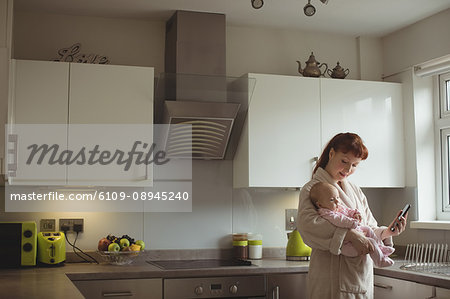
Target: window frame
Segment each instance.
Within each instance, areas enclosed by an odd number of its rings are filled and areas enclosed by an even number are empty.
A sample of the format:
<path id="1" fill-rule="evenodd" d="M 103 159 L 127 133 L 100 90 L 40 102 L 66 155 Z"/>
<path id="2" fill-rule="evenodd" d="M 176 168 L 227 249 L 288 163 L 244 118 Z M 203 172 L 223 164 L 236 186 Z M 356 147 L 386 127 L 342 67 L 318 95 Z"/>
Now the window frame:
<path id="1" fill-rule="evenodd" d="M 450 72 L 448 72 L 438 75 L 436 92 L 439 103 L 439 112 L 435 121 L 435 127 L 439 136 L 437 139 L 439 144 L 435 146 L 438 150 L 437 158 L 438 174 L 437 184 L 438 204 L 437 219 L 442 220 L 450 220 L 450 164 L 449 166 L 450 158 L 450 88 L 447 89 L 447 82 L 450 82 Z"/>

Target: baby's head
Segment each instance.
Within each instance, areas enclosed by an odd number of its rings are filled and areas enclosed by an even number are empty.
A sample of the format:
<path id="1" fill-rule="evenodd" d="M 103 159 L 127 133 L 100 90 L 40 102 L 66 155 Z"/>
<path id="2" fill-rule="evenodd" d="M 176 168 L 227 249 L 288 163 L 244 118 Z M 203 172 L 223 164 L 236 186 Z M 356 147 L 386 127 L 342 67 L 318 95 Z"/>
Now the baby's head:
<path id="1" fill-rule="evenodd" d="M 331 184 L 322 182 L 318 182 L 311 187 L 310 194 L 310 198 L 314 206 L 318 209 L 323 208 L 335 211 L 338 207 L 339 201 L 339 193 L 337 189 Z"/>

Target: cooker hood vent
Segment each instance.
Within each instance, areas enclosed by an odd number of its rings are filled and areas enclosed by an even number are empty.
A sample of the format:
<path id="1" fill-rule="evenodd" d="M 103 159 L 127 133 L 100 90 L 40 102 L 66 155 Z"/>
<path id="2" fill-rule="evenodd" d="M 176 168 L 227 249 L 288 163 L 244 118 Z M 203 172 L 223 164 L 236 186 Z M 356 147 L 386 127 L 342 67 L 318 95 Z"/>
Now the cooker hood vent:
<path id="1" fill-rule="evenodd" d="M 239 110 L 240 104 L 230 103 L 221 103 L 193 102 L 187 101 L 181 102 L 165 101 L 165 123 L 174 124 L 179 126 L 170 126 L 169 132 L 166 145 L 166 152 L 169 157 L 216 159 L 223 159 L 226 151 L 226 146 L 229 140 L 234 121 Z"/>
<path id="2" fill-rule="evenodd" d="M 166 23 L 165 73 L 161 74 L 155 87 L 154 119 L 156 124 L 170 124 L 165 140 L 165 151 L 169 157 L 177 157 L 199 159 L 233 159 L 246 117 L 249 103 L 255 80 L 245 76 L 237 78 L 226 76 L 225 47 L 226 49 L 225 15 L 221 14 L 194 12 L 188 11 L 177 11 Z"/>

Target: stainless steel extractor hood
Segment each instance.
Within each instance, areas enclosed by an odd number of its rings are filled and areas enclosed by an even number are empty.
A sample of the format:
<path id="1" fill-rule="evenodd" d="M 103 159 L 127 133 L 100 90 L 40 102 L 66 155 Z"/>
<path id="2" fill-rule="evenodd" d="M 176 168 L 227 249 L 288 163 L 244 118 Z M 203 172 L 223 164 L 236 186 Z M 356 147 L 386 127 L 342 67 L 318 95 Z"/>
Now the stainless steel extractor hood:
<path id="1" fill-rule="evenodd" d="M 221 14 L 186 11 L 178 11 L 166 22 L 165 73 L 160 76 L 156 85 L 154 114 L 155 124 L 170 124 L 166 145 L 167 154 L 172 157 L 191 157 L 195 159 L 232 159 L 234 155 L 245 120 L 248 108 L 249 99 L 253 86 L 247 77 L 233 78 L 226 76 L 226 32 L 225 15 Z M 181 129 L 180 124 L 191 125 L 191 146 L 187 140 L 185 129 Z"/>

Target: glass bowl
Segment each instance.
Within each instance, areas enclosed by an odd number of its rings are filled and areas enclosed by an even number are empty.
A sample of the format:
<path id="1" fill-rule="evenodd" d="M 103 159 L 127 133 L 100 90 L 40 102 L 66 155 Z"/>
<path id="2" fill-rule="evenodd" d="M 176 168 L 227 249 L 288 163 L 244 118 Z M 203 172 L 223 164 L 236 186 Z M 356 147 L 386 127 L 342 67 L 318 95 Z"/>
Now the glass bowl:
<path id="1" fill-rule="evenodd" d="M 143 251 L 144 250 L 140 251 L 119 251 L 115 252 L 109 251 L 97 251 L 104 261 L 110 264 L 119 265 L 127 265 L 132 263 Z"/>

